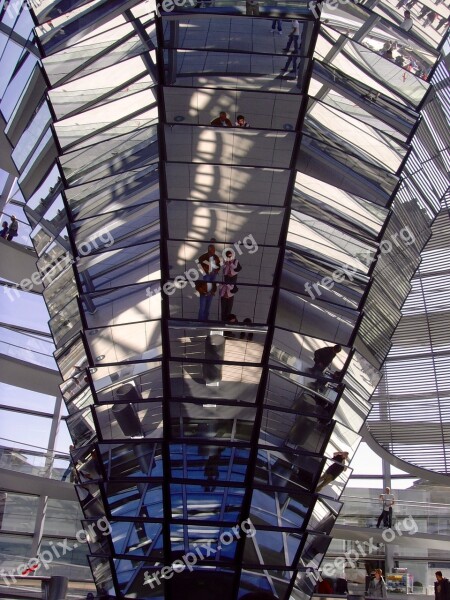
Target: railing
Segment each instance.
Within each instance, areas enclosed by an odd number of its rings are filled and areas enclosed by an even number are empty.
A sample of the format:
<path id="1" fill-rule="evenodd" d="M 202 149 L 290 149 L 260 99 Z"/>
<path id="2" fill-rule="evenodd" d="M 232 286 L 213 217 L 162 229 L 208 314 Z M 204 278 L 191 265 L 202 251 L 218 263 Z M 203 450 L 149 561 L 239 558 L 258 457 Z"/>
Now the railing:
<path id="1" fill-rule="evenodd" d="M 417 526 L 419 533 L 424 533 L 440 535 L 450 535 L 450 505 L 430 502 L 424 500 L 420 501 L 396 499 L 393 509 L 393 523 L 412 517 Z M 381 503 L 377 497 L 370 498 L 354 496 L 347 494 L 342 497 L 344 505 L 336 524 L 364 527 L 375 527 L 382 510 Z M 424 498 L 424 491 L 417 491 L 417 494 Z M 411 494 L 411 490 L 407 491 Z"/>
<path id="2" fill-rule="evenodd" d="M 6 342 L 0 341 L 0 354 L 42 367 L 57 371 L 54 359 L 52 355 L 43 353 L 26 347 Z"/>
<path id="3" fill-rule="evenodd" d="M 51 452 L 41 452 L 29 450 L 25 450 L 21 448 L 13 448 L 4 446 L 0 446 L 0 468 L 7 469 L 26 474 L 49 478 L 57 480 L 61 480 L 64 475 L 68 470 L 70 465 L 70 460 L 67 454 Z"/>

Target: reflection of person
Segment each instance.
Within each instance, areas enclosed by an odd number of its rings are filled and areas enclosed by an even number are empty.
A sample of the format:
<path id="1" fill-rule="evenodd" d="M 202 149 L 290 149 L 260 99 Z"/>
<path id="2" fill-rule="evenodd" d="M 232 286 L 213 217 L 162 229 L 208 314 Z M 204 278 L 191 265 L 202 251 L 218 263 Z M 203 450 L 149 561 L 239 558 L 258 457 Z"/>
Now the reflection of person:
<path id="1" fill-rule="evenodd" d="M 367 595 L 373 598 L 387 598 L 387 594 L 385 582 L 382 576 L 382 569 L 375 569 L 375 576 L 370 582 Z"/>
<path id="2" fill-rule="evenodd" d="M 237 258 L 233 257 L 233 253 L 228 249 L 225 256 L 225 260 L 223 266 L 223 275 L 225 283 L 236 283 L 238 274 L 242 269 L 242 268 Z"/>
<path id="3" fill-rule="evenodd" d="M 297 20 L 291 20 L 292 29 L 288 36 L 288 41 L 286 46 L 283 50 L 283 52 L 289 52 L 291 45 L 294 44 L 294 48 L 293 53 L 298 55 L 299 47 L 299 31 L 300 25 Z"/>
<path id="4" fill-rule="evenodd" d="M 345 578 L 339 577 L 341 578 L 337 578 L 335 586 L 335 593 L 338 595 L 344 595 L 348 594 L 348 586 L 347 581 Z"/>
<path id="5" fill-rule="evenodd" d="M 348 452 L 336 452 L 333 456 L 333 463 L 331 464 L 320 478 L 316 489 L 319 491 L 334 480 L 347 468 L 345 465 L 346 460 L 348 460 Z"/>
<path id="6" fill-rule="evenodd" d="M 404 19 L 402 23 L 400 24 L 400 28 L 407 32 L 411 30 L 413 26 L 413 21 L 409 10 L 404 11 Z"/>
<path id="7" fill-rule="evenodd" d="M 238 292 L 238 288 L 233 284 L 223 284 L 220 289 L 221 309 L 221 318 L 224 322 L 232 312 L 235 294 Z"/>
<path id="8" fill-rule="evenodd" d="M 199 294 L 199 306 L 198 321 L 208 321 L 209 317 L 209 313 L 212 301 L 217 289 L 216 283 L 212 282 L 201 281 L 197 281 L 195 285 L 197 293 Z"/>
<path id="9" fill-rule="evenodd" d="M 203 281 L 215 281 L 216 276 L 220 269 L 220 260 L 216 253 L 214 244 L 209 244 L 207 252 L 199 257 L 197 262 L 199 263 L 205 274 L 203 277 Z"/>
<path id="10" fill-rule="evenodd" d="M 5 220 L 2 224 L 2 228 L 0 232 L 0 237 L 6 239 L 8 232 L 8 224 Z"/>
<path id="11" fill-rule="evenodd" d="M 323 579 L 317 583 L 316 589 L 316 593 L 319 594 L 327 594 L 325 595 L 333 594 L 333 588 L 329 580 L 327 579 Z"/>
<path id="12" fill-rule="evenodd" d="M 277 28 L 278 30 L 278 34 L 281 35 L 282 33 L 282 20 L 280 19 L 274 19 L 273 18 L 271 30 L 274 34 Z"/>
<path id="13" fill-rule="evenodd" d="M 450 600 L 450 583 L 448 579 L 443 576 L 441 571 L 436 571 L 435 574 L 436 578 L 436 582 L 434 583 L 435 595 L 435 600 Z"/>
<path id="14" fill-rule="evenodd" d="M 342 349 L 341 345 L 336 345 L 331 347 L 327 346 L 319 349 L 315 351 L 314 356 L 314 370 L 322 372 L 331 365 L 332 362 L 335 357 Z"/>
<path id="15" fill-rule="evenodd" d="M 382 520 L 385 527 L 392 528 L 392 508 L 395 503 L 395 499 L 389 487 L 385 487 L 385 494 L 380 494 L 379 498 L 382 503 L 382 511 L 378 519 L 377 528 L 379 528 Z"/>
<path id="16" fill-rule="evenodd" d="M 239 115 L 236 117 L 236 121 L 235 125 L 236 127 L 245 128 L 249 128 L 250 126 L 248 122 L 246 120 L 244 116 L 245 115 Z"/>
<path id="17" fill-rule="evenodd" d="M 252 341 L 253 339 L 253 332 L 249 332 L 247 333 L 243 331 L 243 332 L 240 333 L 240 339 L 247 339 L 248 341 Z M 252 324 L 252 320 L 249 318 L 244 318 L 243 323 L 244 326 L 246 326 L 250 327 Z"/>
<path id="18" fill-rule="evenodd" d="M 221 111 L 218 117 L 213 120 L 209 123 L 213 126 L 220 127 L 232 127 L 232 124 L 230 120 L 227 116 L 227 112 Z"/>
<path id="19" fill-rule="evenodd" d="M 218 449 L 217 453 L 209 457 L 205 464 L 204 471 L 204 475 L 206 479 L 206 484 L 204 487 L 204 492 L 213 492 L 215 489 L 217 480 L 219 477 L 219 460 L 224 449 Z"/>
<path id="20" fill-rule="evenodd" d="M 258 0 L 246 0 L 246 12 L 247 16 L 258 16 L 259 14 L 259 4 Z"/>
<path id="21" fill-rule="evenodd" d="M 18 222 L 15 216 L 13 214 L 11 217 L 11 222 L 9 225 L 9 229 L 6 240 L 11 241 L 12 241 L 14 237 L 18 237 Z"/>

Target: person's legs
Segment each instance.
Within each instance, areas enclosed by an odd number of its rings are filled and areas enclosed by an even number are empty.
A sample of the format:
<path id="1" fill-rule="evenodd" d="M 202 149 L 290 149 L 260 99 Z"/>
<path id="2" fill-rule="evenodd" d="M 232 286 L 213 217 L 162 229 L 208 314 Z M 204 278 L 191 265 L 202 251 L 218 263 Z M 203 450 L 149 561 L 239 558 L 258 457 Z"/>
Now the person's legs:
<path id="1" fill-rule="evenodd" d="M 391 528 L 392 528 L 392 507 L 389 507 L 388 516 L 388 527 Z"/>
<path id="2" fill-rule="evenodd" d="M 299 50 L 299 36 L 297 35 L 295 35 L 291 37 L 293 37 L 294 47 L 294 53 L 297 54 L 298 54 Z"/>
<path id="3" fill-rule="evenodd" d="M 385 512 L 383 509 L 378 519 L 376 527 L 379 528 L 382 520 L 384 520 L 384 512 Z"/>
<path id="4" fill-rule="evenodd" d="M 221 298 L 221 317 L 222 321 L 226 321 L 227 318 L 232 311 L 231 310 L 230 303 L 230 299 L 225 298 Z"/>
<path id="5" fill-rule="evenodd" d="M 207 320 L 206 309 L 206 301 L 208 297 L 208 296 L 204 295 L 200 295 L 199 302 L 199 307 L 198 320 L 201 321 L 205 321 Z"/>
<path id="6" fill-rule="evenodd" d="M 291 72 L 295 74 L 296 72 L 297 74 L 297 57 L 296 55 L 292 55 L 291 57 L 292 61 L 292 68 Z"/>
<path id="7" fill-rule="evenodd" d="M 316 491 L 319 491 L 324 487 L 333 481 L 333 475 L 329 474 L 330 473 L 325 473 L 320 479 L 316 489 Z"/>
<path id="8" fill-rule="evenodd" d="M 291 46 L 294 40 L 294 36 L 290 34 L 288 37 L 288 42 L 286 46 L 282 51 L 289 52 Z"/>
<path id="9" fill-rule="evenodd" d="M 205 305 L 204 312 L 205 318 L 202 320 L 207 321 L 209 318 L 209 313 L 213 297 L 212 295 L 208 295 L 206 296 L 205 297 Z"/>

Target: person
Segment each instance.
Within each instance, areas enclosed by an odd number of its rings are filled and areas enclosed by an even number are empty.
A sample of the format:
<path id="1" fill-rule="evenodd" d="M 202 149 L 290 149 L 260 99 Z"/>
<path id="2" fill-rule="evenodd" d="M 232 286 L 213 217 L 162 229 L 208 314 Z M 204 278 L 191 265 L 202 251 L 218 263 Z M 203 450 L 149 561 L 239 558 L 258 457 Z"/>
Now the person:
<path id="1" fill-rule="evenodd" d="M 430 13 L 432 12 L 432 9 L 425 5 L 424 5 L 421 10 L 418 16 L 418 19 L 421 19 L 425 17 Z"/>
<path id="2" fill-rule="evenodd" d="M 5 220 L 2 224 L 2 228 L 0 232 L 0 236 L 5 239 L 7 238 L 8 230 L 9 229 L 8 224 Z"/>
<path id="3" fill-rule="evenodd" d="M 345 464 L 346 460 L 348 460 L 348 452 L 335 452 L 333 455 L 333 462 L 327 469 L 323 474 L 319 480 L 316 490 L 317 492 L 337 478 L 343 471 L 347 468 Z"/>
<path id="4" fill-rule="evenodd" d="M 334 593 L 333 588 L 329 580 L 327 579 L 323 579 L 317 583 L 316 589 L 316 593 L 319 594 L 329 595 Z"/>
<path id="5" fill-rule="evenodd" d="M 252 341 L 253 339 L 253 332 L 249 332 L 247 333 L 243 331 L 243 332 L 240 333 L 240 339 L 247 339 L 248 341 Z M 243 322 L 243 326 L 244 325 L 248 327 L 252 325 L 252 320 L 249 318 L 244 318 Z"/>
<path id="6" fill-rule="evenodd" d="M 236 119 L 235 125 L 236 127 L 245 128 L 249 128 L 250 126 L 248 122 L 246 121 L 244 116 L 242 115 L 238 115 Z"/>
<path id="7" fill-rule="evenodd" d="M 441 18 L 436 28 L 436 31 L 440 31 L 438 30 L 445 25 L 447 28 L 450 24 L 450 16 L 448 17 L 444 17 L 446 16 L 442 17 Z"/>
<path id="8" fill-rule="evenodd" d="M 208 321 L 209 317 L 209 313 L 212 301 L 215 294 L 217 290 L 217 286 L 215 282 L 201 281 L 197 281 L 195 285 L 197 292 L 199 296 L 199 305 L 198 320 L 203 322 Z"/>
<path id="9" fill-rule="evenodd" d="M 210 124 L 213 126 L 220 127 L 232 127 L 232 124 L 226 113 L 227 112 L 221 111 L 218 117 L 212 120 Z"/>
<path id="10" fill-rule="evenodd" d="M 299 49 L 299 34 L 300 26 L 297 20 L 291 20 L 292 29 L 288 36 L 288 41 L 287 45 L 283 50 L 283 52 L 289 52 L 291 45 L 294 44 L 294 48 L 293 53 L 298 55 Z"/>
<path id="11" fill-rule="evenodd" d="M 381 52 L 381 56 L 385 58 L 393 59 L 393 43 L 390 41 L 386 41 L 383 47 Z"/>
<path id="12" fill-rule="evenodd" d="M 73 483 L 75 481 L 76 477 L 76 472 L 75 465 L 73 461 L 72 452 L 74 452 L 76 448 L 72 445 L 70 445 L 69 464 L 63 475 L 61 479 L 61 481 L 66 481 L 69 476 L 70 476 L 69 482 Z"/>
<path id="13" fill-rule="evenodd" d="M 11 217 L 11 222 L 9 225 L 9 229 L 6 240 L 11 241 L 12 241 L 12 239 L 18 235 L 18 222 L 15 216 L 13 214 Z"/>
<path id="14" fill-rule="evenodd" d="M 246 15 L 249 16 L 259 16 L 259 4 L 258 0 L 246 0 Z"/>
<path id="15" fill-rule="evenodd" d="M 374 598 L 387 598 L 386 584 L 382 576 L 382 570 L 380 568 L 375 569 L 375 574 L 374 578 L 370 581 L 367 596 Z"/>
<path id="16" fill-rule="evenodd" d="M 214 281 L 220 269 L 220 259 L 216 253 L 214 244 L 209 244 L 207 253 L 202 254 L 197 261 L 205 273 L 203 277 L 203 281 Z"/>
<path id="17" fill-rule="evenodd" d="M 278 34 L 281 35 L 282 35 L 282 20 L 280 19 L 273 19 L 272 21 L 272 25 L 271 30 L 274 35 L 276 30 L 277 28 L 278 30 Z"/>
<path id="18" fill-rule="evenodd" d="M 239 323 L 237 318 L 235 314 L 231 313 L 232 314 L 229 314 L 225 321 L 227 325 L 238 325 Z M 225 331 L 224 333 L 224 337 L 229 338 L 235 338 L 236 334 L 232 331 Z"/>
<path id="19" fill-rule="evenodd" d="M 377 528 L 379 528 L 382 520 L 385 527 L 392 528 L 392 508 L 395 503 L 395 499 L 389 487 L 385 487 L 385 494 L 380 494 L 379 498 L 382 503 L 382 511 L 378 519 L 377 524 Z"/>
<path id="20" fill-rule="evenodd" d="M 234 301 L 234 297 L 238 290 L 237 286 L 233 284 L 223 284 L 220 289 L 221 309 L 221 318 L 224 322 L 231 313 L 233 306 Z"/>
<path id="21" fill-rule="evenodd" d="M 319 349 L 315 351 L 314 356 L 314 370 L 317 371 L 323 372 L 326 368 L 330 366 L 333 360 L 338 353 L 341 352 L 342 348 L 340 345 L 336 345 L 332 347 L 327 346 Z"/>
<path id="22" fill-rule="evenodd" d="M 225 260 L 223 266 L 223 275 L 225 283 L 230 283 L 235 284 L 237 280 L 238 274 L 242 269 L 242 268 L 237 258 L 233 256 L 233 251 L 228 250 L 225 255 Z"/>
<path id="23" fill-rule="evenodd" d="M 340 577 L 336 579 L 335 589 L 335 593 L 338 595 L 344 595 L 348 594 L 348 584 L 346 579 L 342 577 Z"/>
<path id="24" fill-rule="evenodd" d="M 297 72 L 297 66 L 298 58 L 296 54 L 291 54 L 293 55 L 290 55 L 285 65 L 281 70 L 282 72 L 286 72 L 290 70 L 291 74 L 296 74 Z M 291 64 L 292 62 L 292 69 L 289 68 Z"/>
<path id="25" fill-rule="evenodd" d="M 217 450 L 217 452 L 208 458 L 205 464 L 204 471 L 204 475 L 206 479 L 206 484 L 204 487 L 204 492 L 213 492 L 216 487 L 216 483 L 220 473 L 219 470 L 219 462 L 223 448 Z"/>
<path id="26" fill-rule="evenodd" d="M 435 596 L 435 600 L 450 600 L 450 583 L 448 579 L 444 577 L 441 571 L 435 571 L 436 580 L 434 584 Z"/>
<path id="27" fill-rule="evenodd" d="M 407 32 L 411 30 L 413 26 L 413 21 L 411 17 L 411 14 L 409 10 L 404 11 L 404 19 L 402 23 L 400 24 L 400 28 Z"/>

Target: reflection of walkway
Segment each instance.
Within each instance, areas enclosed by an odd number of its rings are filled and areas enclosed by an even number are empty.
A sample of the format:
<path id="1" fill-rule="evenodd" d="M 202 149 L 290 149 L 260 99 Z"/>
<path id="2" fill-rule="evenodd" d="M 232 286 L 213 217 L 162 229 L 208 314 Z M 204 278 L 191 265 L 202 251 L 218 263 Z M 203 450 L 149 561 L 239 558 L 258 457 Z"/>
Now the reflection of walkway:
<path id="1" fill-rule="evenodd" d="M 385 533 L 383 538 L 383 533 L 388 530 L 366 527 L 360 527 L 340 524 L 336 522 L 331 533 L 332 537 L 339 539 L 360 541 L 361 542 L 368 542 L 371 540 L 376 543 L 389 543 L 390 538 L 395 534 L 395 538 L 392 543 L 399 546 L 422 548 L 432 548 L 438 550 L 445 550 L 447 556 L 450 555 L 450 535 L 446 536 L 419 532 L 413 533 L 414 529 L 406 527 L 402 527 L 402 536 L 395 532 L 395 522 L 391 534 Z M 402 523 L 402 516 L 396 521 Z"/>

